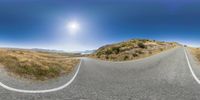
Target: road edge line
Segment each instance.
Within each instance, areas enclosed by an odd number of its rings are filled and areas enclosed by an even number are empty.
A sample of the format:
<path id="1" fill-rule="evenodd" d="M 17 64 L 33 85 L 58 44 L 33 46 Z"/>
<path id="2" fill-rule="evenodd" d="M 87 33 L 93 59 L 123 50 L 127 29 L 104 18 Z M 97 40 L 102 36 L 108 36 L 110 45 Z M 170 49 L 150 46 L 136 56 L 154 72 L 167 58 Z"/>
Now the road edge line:
<path id="1" fill-rule="evenodd" d="M 68 82 L 63 85 L 56 88 L 49 89 L 45 90 L 26 90 L 13 88 L 6 85 L 1 82 L 0 81 L 0 86 L 10 91 L 24 93 L 46 93 L 58 91 L 63 89 L 72 83 L 76 77 L 79 71 L 82 61 L 82 58 L 81 60 L 76 71 L 74 75 Z"/>
<path id="2" fill-rule="evenodd" d="M 200 80 L 198 78 L 195 74 L 191 66 L 191 64 L 189 60 L 188 55 L 186 52 L 186 49 L 184 47 L 184 51 L 186 58 L 188 66 L 193 77 L 198 84 L 200 84 Z"/>

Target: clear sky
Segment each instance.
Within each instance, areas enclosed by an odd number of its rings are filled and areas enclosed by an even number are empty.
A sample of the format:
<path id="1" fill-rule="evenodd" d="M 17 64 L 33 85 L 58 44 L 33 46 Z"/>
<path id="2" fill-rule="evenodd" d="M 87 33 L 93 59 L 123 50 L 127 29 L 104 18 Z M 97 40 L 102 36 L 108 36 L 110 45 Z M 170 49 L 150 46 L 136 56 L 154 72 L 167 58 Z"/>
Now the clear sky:
<path id="1" fill-rule="evenodd" d="M 69 51 L 78 51 L 95 49 L 108 43 L 112 43 L 135 38 L 143 38 L 160 40 L 165 41 L 175 41 L 196 46 L 200 46 L 200 0 L 0 0 L 0 46 L 3 47 L 37 48 L 55 49 Z M 68 27 L 70 22 L 77 22 L 79 27 L 77 31 L 73 33 L 70 32 Z"/>

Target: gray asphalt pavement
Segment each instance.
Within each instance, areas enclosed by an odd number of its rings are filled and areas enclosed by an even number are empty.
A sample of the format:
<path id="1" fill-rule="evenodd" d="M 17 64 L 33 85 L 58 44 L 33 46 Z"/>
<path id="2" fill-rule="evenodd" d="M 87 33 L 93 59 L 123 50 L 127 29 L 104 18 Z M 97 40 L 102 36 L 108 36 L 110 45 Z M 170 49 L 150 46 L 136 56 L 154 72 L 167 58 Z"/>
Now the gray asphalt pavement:
<path id="1" fill-rule="evenodd" d="M 73 82 L 67 87 L 61 90 L 53 92 L 47 93 L 30 94 L 24 93 L 13 92 L 0 87 L 0 100 L 200 100 L 200 85 L 194 79 L 189 69 L 184 52 L 184 50 L 181 46 L 180 48 L 172 49 L 156 55 L 147 58 L 134 61 L 130 61 L 117 63 L 103 61 L 86 58 L 83 59 L 79 72 L 77 76 Z M 0 73 L 1 78 L 5 84 L 12 85 L 14 87 L 18 86 L 19 82 L 12 80 L 2 73 Z M 200 79 L 200 67 L 193 57 L 188 53 L 190 62 L 191 62 L 195 72 Z M 46 85 L 51 84 L 47 82 L 44 84 L 33 83 L 34 87 L 47 88 Z M 59 81 L 64 84 L 68 79 L 62 78 Z M 30 86 L 25 85 L 24 89 L 30 89 Z M 20 82 L 21 87 L 26 83 Z M 53 87 L 55 85 L 50 85 Z"/>

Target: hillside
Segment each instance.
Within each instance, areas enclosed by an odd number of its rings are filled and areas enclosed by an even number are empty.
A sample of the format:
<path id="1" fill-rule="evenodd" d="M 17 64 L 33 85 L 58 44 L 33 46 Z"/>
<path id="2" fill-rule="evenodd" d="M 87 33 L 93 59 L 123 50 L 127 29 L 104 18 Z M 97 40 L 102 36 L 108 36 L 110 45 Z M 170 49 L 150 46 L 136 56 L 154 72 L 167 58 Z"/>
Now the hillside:
<path id="1" fill-rule="evenodd" d="M 168 49 L 176 47 L 178 44 L 174 42 L 162 42 L 153 40 L 141 39 L 134 39 L 130 40 L 114 44 L 106 45 L 102 47 L 101 47 L 91 56 L 102 60 L 119 61 L 123 61 L 136 59 L 146 57 L 163 51 Z"/>
<path id="2" fill-rule="evenodd" d="M 30 79 L 39 80 L 44 80 L 57 77 L 63 74 L 67 74 L 71 72 L 78 63 L 80 61 L 77 59 L 73 59 L 67 56 L 63 56 L 60 54 L 53 53 L 49 53 L 45 52 L 45 53 L 33 51 L 31 50 L 15 49 L 11 49 L 1 48 L 0 51 L 0 62 L 3 67 L 12 75 L 16 75 L 22 77 Z"/>
<path id="3" fill-rule="evenodd" d="M 191 52 L 198 60 L 200 63 L 200 48 L 189 48 Z"/>

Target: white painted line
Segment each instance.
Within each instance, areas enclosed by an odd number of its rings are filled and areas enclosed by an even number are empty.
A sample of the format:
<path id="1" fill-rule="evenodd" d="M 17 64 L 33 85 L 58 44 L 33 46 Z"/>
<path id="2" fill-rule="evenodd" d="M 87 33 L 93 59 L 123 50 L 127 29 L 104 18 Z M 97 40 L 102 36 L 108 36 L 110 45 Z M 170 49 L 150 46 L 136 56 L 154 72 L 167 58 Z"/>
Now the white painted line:
<path id="1" fill-rule="evenodd" d="M 78 66 L 77 70 L 74 75 L 70 80 L 71 81 L 69 81 L 65 84 L 59 87 L 51 89 L 45 90 L 25 90 L 13 88 L 6 85 L 1 82 L 0 81 L 0 86 L 1 86 L 6 89 L 14 92 L 27 93 L 45 93 L 58 91 L 65 88 L 66 87 L 72 83 L 76 77 L 79 71 L 82 61 L 82 58 Z"/>
<path id="2" fill-rule="evenodd" d="M 189 60 L 188 56 L 185 49 L 184 50 L 187 62 L 188 65 L 191 73 L 194 78 L 199 85 L 200 83 L 200 81 L 195 74 L 191 66 L 191 64 Z"/>

